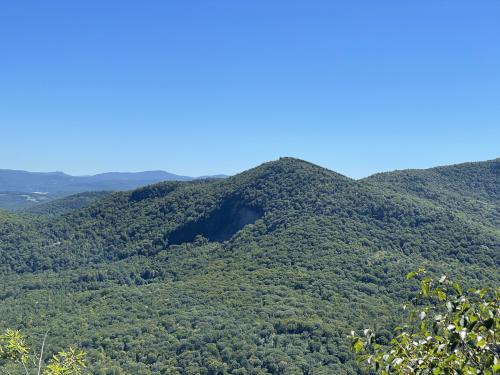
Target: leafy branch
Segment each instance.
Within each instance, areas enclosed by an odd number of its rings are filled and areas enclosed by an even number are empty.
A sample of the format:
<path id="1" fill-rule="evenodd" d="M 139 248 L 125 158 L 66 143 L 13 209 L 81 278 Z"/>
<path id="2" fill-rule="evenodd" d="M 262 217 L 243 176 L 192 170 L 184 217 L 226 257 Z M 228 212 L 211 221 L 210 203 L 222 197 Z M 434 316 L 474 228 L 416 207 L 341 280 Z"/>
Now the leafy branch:
<path id="1" fill-rule="evenodd" d="M 358 360 L 380 374 L 430 374 L 434 375 L 447 374 L 456 374 L 473 375 L 480 374 L 491 375 L 500 373 L 499 355 L 500 351 L 499 339 L 500 317 L 500 289 L 490 290 L 486 288 L 478 289 L 470 289 L 464 292 L 460 284 L 449 280 L 445 275 L 436 280 L 428 276 L 425 270 L 421 269 L 407 274 L 407 279 L 418 279 L 420 286 L 420 291 L 409 305 L 405 305 L 404 309 L 409 312 L 409 323 L 396 328 L 397 333 L 388 346 L 383 346 L 375 342 L 376 334 L 371 330 L 366 328 L 361 336 L 351 331 L 352 346 L 355 352 L 360 354 Z"/>
<path id="2" fill-rule="evenodd" d="M 0 358 L 13 365 L 17 365 L 24 374 L 29 375 L 32 373 L 28 366 L 32 365 L 36 370 L 36 375 L 79 375 L 85 367 L 85 352 L 71 348 L 67 351 L 62 351 L 52 356 L 47 365 L 43 369 L 43 355 L 46 335 L 45 334 L 39 358 L 35 354 L 31 354 L 23 336 L 21 332 L 17 330 L 7 329 L 4 334 L 0 334 Z M 10 375 L 9 370 L 3 369 L 3 371 Z"/>

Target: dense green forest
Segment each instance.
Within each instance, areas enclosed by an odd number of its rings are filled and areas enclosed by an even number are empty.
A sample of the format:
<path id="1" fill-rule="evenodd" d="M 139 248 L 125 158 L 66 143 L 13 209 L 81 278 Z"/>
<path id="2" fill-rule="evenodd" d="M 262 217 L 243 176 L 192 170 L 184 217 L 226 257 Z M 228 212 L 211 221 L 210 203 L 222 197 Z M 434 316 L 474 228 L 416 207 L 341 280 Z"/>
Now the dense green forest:
<path id="1" fill-rule="evenodd" d="M 447 274 L 470 285 L 499 285 L 500 245 L 499 207 L 500 159 L 420 171 L 392 172 L 357 181 L 300 160 L 285 157 L 223 180 L 200 180 L 185 182 L 165 182 L 131 191 L 110 194 L 78 206 L 59 204 L 39 215 L 0 213 L 0 326 L 20 329 L 31 337 L 42 337 L 48 329 L 50 353 L 72 345 L 85 349 L 92 374 L 356 374 L 360 371 L 350 351 L 349 330 L 363 328 L 369 323 L 379 334 L 377 341 L 387 343 L 400 316 L 402 303 L 416 292 L 403 281 L 409 270 L 425 266 L 431 274 Z"/>
<path id="2" fill-rule="evenodd" d="M 195 178 L 191 177 L 178 175 L 163 171 L 149 171 L 126 173 L 110 172 L 84 176 L 73 176 L 60 172 L 31 172 L 19 170 L 0 169 L 0 209 L 13 210 L 28 210 L 45 204 L 55 200 L 62 199 L 70 195 L 81 193 L 87 194 L 88 199 L 94 192 L 111 191 L 122 191 L 134 189 L 138 187 L 163 181 L 188 181 Z M 77 201 L 84 202 L 84 196 L 70 198 L 65 203 L 59 202 L 59 207 L 68 206 L 76 208 L 74 204 Z M 226 176 L 218 175 L 212 177 L 221 178 Z"/>
<path id="3" fill-rule="evenodd" d="M 406 193 L 445 207 L 456 213 L 463 213 L 462 217 L 471 220 L 477 220 L 485 224 L 498 228 L 500 224 L 500 208 L 498 204 L 500 200 L 500 158 L 491 161 L 471 163 L 466 163 L 450 166 L 433 168 L 425 170 L 410 170 L 382 173 L 368 177 L 365 181 L 370 182 L 377 186 L 382 186 L 393 191 Z"/>
<path id="4" fill-rule="evenodd" d="M 86 192 L 75 194 L 48 202 L 41 203 L 29 208 L 22 210 L 25 212 L 35 215 L 40 215 L 55 216 L 70 212 L 87 206 L 96 200 L 101 199 L 113 193 L 109 191 L 96 191 L 94 192 Z"/>

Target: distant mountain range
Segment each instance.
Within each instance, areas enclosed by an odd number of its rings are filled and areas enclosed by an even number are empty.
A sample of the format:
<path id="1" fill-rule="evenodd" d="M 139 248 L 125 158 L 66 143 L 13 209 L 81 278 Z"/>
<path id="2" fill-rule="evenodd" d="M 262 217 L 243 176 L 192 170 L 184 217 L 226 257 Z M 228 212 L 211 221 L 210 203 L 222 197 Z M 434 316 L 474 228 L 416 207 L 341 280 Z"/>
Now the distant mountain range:
<path id="1" fill-rule="evenodd" d="M 117 172 L 110 172 L 87 176 L 74 176 L 59 172 L 32 172 L 20 170 L 0 169 L 0 208 L 11 209 L 11 210 L 27 208 L 70 195 L 83 192 L 108 191 L 121 191 L 134 189 L 141 186 L 157 183 L 163 181 L 188 181 L 201 178 L 222 178 L 227 176 L 222 175 L 197 177 L 182 176 L 163 171 L 149 171 L 129 173 Z"/>

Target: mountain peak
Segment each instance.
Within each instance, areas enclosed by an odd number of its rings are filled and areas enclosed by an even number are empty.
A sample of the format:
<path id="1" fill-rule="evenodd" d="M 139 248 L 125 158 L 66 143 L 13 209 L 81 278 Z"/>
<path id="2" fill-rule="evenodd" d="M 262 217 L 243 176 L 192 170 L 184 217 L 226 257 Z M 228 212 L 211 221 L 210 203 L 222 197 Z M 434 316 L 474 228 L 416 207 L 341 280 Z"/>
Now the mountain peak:
<path id="1" fill-rule="evenodd" d="M 312 176 L 326 176 L 347 181 L 353 180 L 346 176 L 318 165 L 298 158 L 286 156 L 275 160 L 264 163 L 254 168 L 244 172 L 241 174 L 245 174 L 249 172 L 254 173 L 262 173 L 267 176 L 269 173 L 286 174 L 308 174 Z"/>

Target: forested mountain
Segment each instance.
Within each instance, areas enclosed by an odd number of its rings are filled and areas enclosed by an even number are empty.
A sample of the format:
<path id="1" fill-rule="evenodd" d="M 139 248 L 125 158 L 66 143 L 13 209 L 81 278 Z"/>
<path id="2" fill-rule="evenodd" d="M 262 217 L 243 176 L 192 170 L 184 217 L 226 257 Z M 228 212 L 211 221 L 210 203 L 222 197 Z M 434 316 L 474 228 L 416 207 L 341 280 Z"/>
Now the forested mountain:
<path id="1" fill-rule="evenodd" d="M 31 216 L 0 213 L 0 323 L 5 326 L 19 328 L 35 337 L 50 329 L 49 348 L 54 349 L 72 344 L 81 346 L 90 353 L 91 370 L 97 374 L 353 374 L 359 371 L 349 351 L 348 331 L 370 325 L 382 334 L 376 340 L 386 343 L 401 313 L 401 303 L 414 293 L 403 281 L 407 271 L 423 266 L 436 275 L 445 272 L 471 284 L 499 285 L 500 231 L 498 224 L 498 161 L 440 168 L 438 179 L 432 171 L 404 171 L 357 181 L 298 159 L 284 157 L 227 179 L 167 182 L 105 196 L 81 208 L 53 216 Z M 422 189 L 439 192 L 438 197 L 418 194 L 419 188 L 397 177 L 397 173 L 422 174 Z M 454 206 L 454 181 L 459 181 L 463 194 L 474 208 Z M 487 219 L 475 220 L 483 214 Z"/>
<path id="2" fill-rule="evenodd" d="M 111 191 L 96 191 L 94 192 L 87 192 L 79 193 L 50 201 L 38 204 L 22 211 L 24 212 L 36 215 L 48 215 L 52 216 L 59 215 L 73 211 L 87 206 L 96 200 L 101 199 L 111 194 Z"/>
<path id="3" fill-rule="evenodd" d="M 448 208 L 456 213 L 461 213 L 470 218 L 500 228 L 500 158 L 483 162 L 467 163 L 421 170 L 406 170 L 376 174 L 364 179 L 369 183 L 389 189 L 396 192 L 400 192 L 424 199 L 435 204 Z"/>
<path id="4" fill-rule="evenodd" d="M 131 173 L 112 172 L 86 176 L 73 176 L 60 172 L 31 172 L 16 170 L 0 169 L 0 208 L 13 209 L 27 208 L 73 194 L 82 192 L 109 191 L 121 191 L 134 189 L 138 187 L 163 181 L 188 181 L 194 179 L 193 177 L 182 176 L 162 171 L 150 171 Z M 226 177 L 222 175 L 216 177 Z"/>

